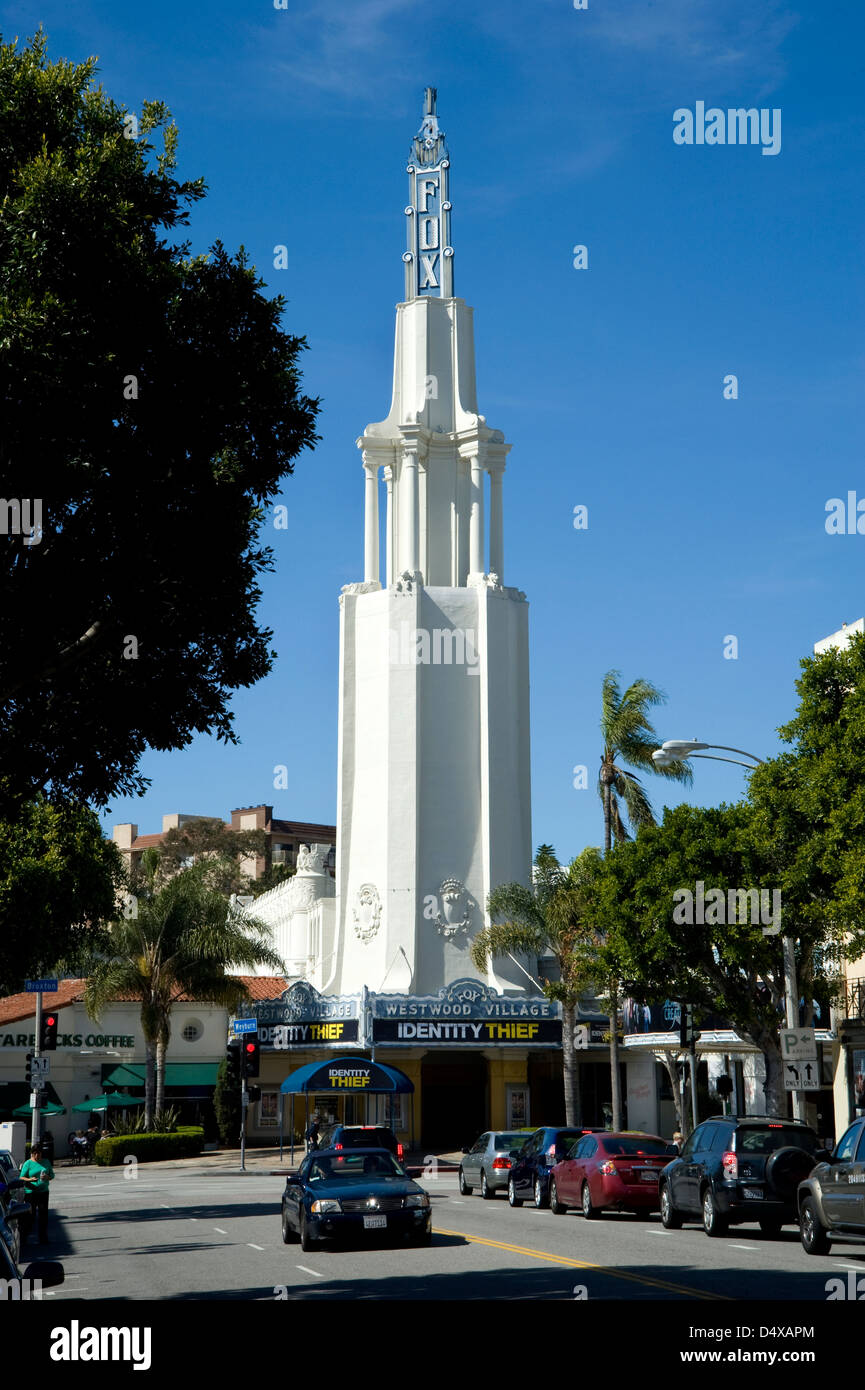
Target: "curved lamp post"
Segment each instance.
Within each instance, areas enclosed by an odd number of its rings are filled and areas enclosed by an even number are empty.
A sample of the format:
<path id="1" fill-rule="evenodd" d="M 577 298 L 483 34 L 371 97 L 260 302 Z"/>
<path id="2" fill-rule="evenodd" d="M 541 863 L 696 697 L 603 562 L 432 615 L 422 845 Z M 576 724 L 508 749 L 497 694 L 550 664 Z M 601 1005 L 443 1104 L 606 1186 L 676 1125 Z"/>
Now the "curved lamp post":
<path id="1" fill-rule="evenodd" d="M 712 760 L 734 763 L 752 770 L 765 760 L 743 750 L 723 745 L 714 745 L 696 740 L 674 740 L 667 740 L 652 755 L 653 762 L 660 767 L 668 766 L 677 761 L 688 760 L 693 757 L 702 757 Z M 792 937 L 785 934 L 782 939 L 785 986 L 785 1011 L 787 1029 L 794 1030 L 798 1028 L 798 987 L 795 964 L 794 941 Z M 804 1105 L 800 1091 L 793 1091 L 794 1116 L 798 1119 L 804 1118 Z M 743 762 L 739 759 L 721 757 L 701 751 L 710 748 L 740 754 L 752 762 Z"/>

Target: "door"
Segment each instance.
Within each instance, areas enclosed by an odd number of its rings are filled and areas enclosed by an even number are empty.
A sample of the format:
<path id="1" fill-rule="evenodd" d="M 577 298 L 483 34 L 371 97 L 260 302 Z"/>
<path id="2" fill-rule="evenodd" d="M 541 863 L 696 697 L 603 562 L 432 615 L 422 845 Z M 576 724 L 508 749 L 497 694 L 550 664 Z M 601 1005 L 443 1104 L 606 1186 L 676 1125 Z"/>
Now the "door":
<path id="1" fill-rule="evenodd" d="M 681 1153 L 682 1163 L 674 1175 L 673 1184 L 673 1205 L 680 1210 L 693 1212 L 700 1210 L 699 1186 L 702 1173 L 702 1162 L 706 1156 L 705 1151 L 711 1144 L 714 1126 L 710 1124 L 703 1124 L 698 1127 L 687 1140 Z"/>
<path id="2" fill-rule="evenodd" d="M 543 1144 L 545 1130 L 531 1136 L 513 1170 L 514 1184 L 517 1195 L 521 1197 L 531 1194 L 533 1189 L 536 1161 Z"/>
<path id="3" fill-rule="evenodd" d="M 571 1150 L 572 1157 L 567 1159 L 557 1171 L 557 1184 L 563 1200 L 569 1204 L 580 1205 L 582 1184 L 585 1171 L 585 1161 L 593 1155 L 597 1148 L 597 1141 L 590 1136 L 584 1136 Z"/>
<path id="4" fill-rule="evenodd" d="M 301 1180 L 308 1171 L 310 1164 L 310 1159 L 306 1158 L 301 1165 L 296 1178 L 288 1180 L 287 1187 L 284 1199 L 289 1223 L 295 1230 L 299 1229 L 300 1204 L 303 1190 Z"/>
<path id="5" fill-rule="evenodd" d="M 865 1123 L 860 1129 L 860 1137 L 850 1177 L 850 1183 L 858 1194 L 852 1205 L 852 1215 L 851 1220 L 860 1230 L 865 1231 Z"/>
<path id="6" fill-rule="evenodd" d="M 472 1186 L 480 1183 L 480 1167 L 482 1158 L 486 1150 L 490 1136 L 489 1133 L 485 1133 L 478 1140 L 472 1148 L 469 1154 L 463 1157 L 463 1168 L 467 1182 Z"/>
<path id="7" fill-rule="evenodd" d="M 861 1124 L 857 1122 L 848 1129 L 839 1142 L 825 1178 L 823 1204 L 827 1216 L 834 1225 L 856 1225 L 857 1214 L 861 1209 L 861 1182 L 856 1180 L 861 1166 L 856 1160 L 857 1150 L 863 1131 Z"/>

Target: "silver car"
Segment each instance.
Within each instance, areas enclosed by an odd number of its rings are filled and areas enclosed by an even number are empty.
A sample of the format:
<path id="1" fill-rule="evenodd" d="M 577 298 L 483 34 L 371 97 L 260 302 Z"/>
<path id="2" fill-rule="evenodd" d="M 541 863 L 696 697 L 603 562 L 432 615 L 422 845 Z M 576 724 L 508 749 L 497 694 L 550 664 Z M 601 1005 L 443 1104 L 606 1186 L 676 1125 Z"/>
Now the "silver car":
<path id="1" fill-rule="evenodd" d="M 487 1131 L 481 1135 L 472 1147 L 463 1151 L 464 1155 L 459 1168 L 459 1190 L 462 1195 L 471 1195 L 474 1187 L 479 1186 L 483 1199 L 492 1199 L 498 1190 L 507 1190 L 509 1172 L 512 1166 L 512 1152 L 521 1149 L 529 1135 L 527 1131 Z"/>

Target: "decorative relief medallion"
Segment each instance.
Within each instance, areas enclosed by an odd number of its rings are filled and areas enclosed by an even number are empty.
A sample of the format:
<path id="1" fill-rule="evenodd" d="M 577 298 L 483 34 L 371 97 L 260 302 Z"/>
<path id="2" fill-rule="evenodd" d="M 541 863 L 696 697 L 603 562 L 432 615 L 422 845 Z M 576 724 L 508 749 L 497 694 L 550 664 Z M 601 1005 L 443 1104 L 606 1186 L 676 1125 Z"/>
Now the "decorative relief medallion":
<path id="1" fill-rule="evenodd" d="M 354 926 L 356 934 L 361 942 L 368 942 L 375 936 L 379 929 L 381 917 L 381 901 L 375 884 L 365 883 L 357 889 L 353 908 Z"/>
<path id="2" fill-rule="evenodd" d="M 465 933 L 471 924 L 475 905 L 474 901 L 462 882 L 454 878 L 447 878 L 440 884 L 438 899 L 440 906 L 433 916 L 432 920 L 439 934 L 449 941 L 455 941 Z"/>

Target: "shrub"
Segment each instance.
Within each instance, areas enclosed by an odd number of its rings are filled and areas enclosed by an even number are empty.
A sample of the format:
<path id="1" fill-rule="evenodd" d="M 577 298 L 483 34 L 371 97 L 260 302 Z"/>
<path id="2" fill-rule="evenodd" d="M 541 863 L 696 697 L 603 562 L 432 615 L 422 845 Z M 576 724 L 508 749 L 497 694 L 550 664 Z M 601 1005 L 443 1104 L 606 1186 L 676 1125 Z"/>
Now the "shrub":
<path id="1" fill-rule="evenodd" d="M 99 1140 L 94 1148 L 94 1162 L 100 1166 L 110 1166 L 121 1165 L 129 1155 L 141 1162 L 185 1158 L 199 1155 L 203 1148 L 203 1133 L 154 1134 L 119 1135 Z"/>

